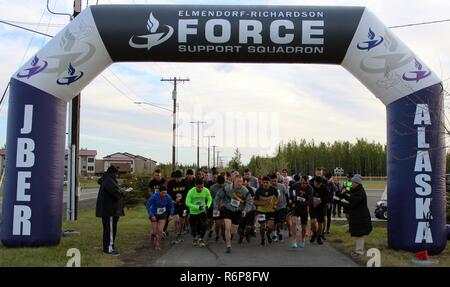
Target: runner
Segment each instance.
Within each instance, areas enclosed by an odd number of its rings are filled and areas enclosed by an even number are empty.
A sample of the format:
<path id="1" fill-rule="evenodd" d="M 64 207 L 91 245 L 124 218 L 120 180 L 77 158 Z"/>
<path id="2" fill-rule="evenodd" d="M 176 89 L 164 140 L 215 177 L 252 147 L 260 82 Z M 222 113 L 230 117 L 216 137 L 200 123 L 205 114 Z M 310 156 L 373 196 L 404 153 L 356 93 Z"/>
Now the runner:
<path id="1" fill-rule="evenodd" d="M 300 248 L 305 248 L 305 243 L 307 227 L 309 206 L 313 205 L 313 191 L 312 187 L 308 184 L 308 176 L 303 176 L 300 181 L 296 182 L 290 189 L 289 194 L 289 204 L 288 221 L 290 228 L 291 249 L 297 249 L 297 223 L 298 217 L 300 217 L 301 225 L 301 239 Z"/>
<path id="2" fill-rule="evenodd" d="M 212 202 L 210 191 L 204 187 L 204 182 L 202 178 L 198 178 L 195 182 L 195 187 L 188 191 L 186 199 L 186 206 L 189 208 L 190 218 L 189 220 L 193 238 L 194 236 L 193 245 L 195 246 L 204 247 L 206 245 L 203 239 L 206 232 L 207 226 L 207 217 L 206 210 L 211 206 Z"/>
<path id="3" fill-rule="evenodd" d="M 214 213 L 214 209 L 213 207 L 208 210 L 211 213 L 207 215 L 210 220 L 212 218 L 213 223 L 216 237 L 215 236 L 215 240 L 217 243 L 220 237 L 218 236 L 222 235 L 223 240 L 225 241 L 225 230 L 223 218 L 220 214 L 220 212 L 216 213 Z M 224 176 L 220 174 L 217 178 L 217 183 L 216 183 L 210 187 L 209 191 L 210 189 L 211 197 L 215 200 L 216 195 L 224 188 L 225 180 Z M 220 201 L 218 211 L 222 207 L 222 203 Z M 210 224 L 210 232 L 212 232 L 212 227 Z"/>
<path id="4" fill-rule="evenodd" d="M 317 238 L 317 243 L 321 245 L 323 244 L 322 237 L 324 228 L 323 228 L 325 217 L 325 206 L 328 202 L 327 203 L 328 197 L 328 192 L 329 194 L 328 188 L 324 185 L 322 176 L 316 176 L 313 180 L 314 184 L 313 189 L 313 197 L 314 195 L 312 206 L 310 206 L 311 225 L 313 232 L 310 242 L 313 243 Z"/>
<path id="5" fill-rule="evenodd" d="M 160 241 L 162 238 L 166 221 L 167 221 L 168 215 L 171 216 L 174 214 L 174 206 L 172 202 L 172 198 L 167 193 L 167 188 L 163 185 L 154 193 L 148 202 L 146 206 L 149 217 L 151 221 L 152 226 L 151 243 L 155 245 L 155 251 L 160 252 Z"/>
<path id="6" fill-rule="evenodd" d="M 253 177 L 249 168 L 246 168 L 244 171 L 244 180 L 245 178 L 248 182 L 249 180 L 249 185 L 256 189 L 259 187 L 258 178 L 257 179 L 254 175 Z"/>
<path id="7" fill-rule="evenodd" d="M 263 247 L 265 244 L 265 237 L 267 236 L 268 244 L 272 243 L 272 240 L 270 236 L 271 232 L 273 231 L 275 207 L 277 203 L 278 198 L 278 194 L 277 190 L 270 185 L 270 178 L 266 175 L 263 179 L 263 183 L 257 190 L 254 197 L 254 203 L 257 208 L 257 219 L 260 224 L 261 244 Z"/>
<path id="8" fill-rule="evenodd" d="M 162 178 L 162 174 L 160 169 L 156 169 L 154 172 L 152 180 L 149 182 L 148 187 L 149 191 L 148 194 L 150 196 L 146 199 L 148 199 L 153 195 L 155 191 L 159 191 L 160 188 L 163 184 L 164 186 L 166 182 L 164 178 Z"/>
<path id="9" fill-rule="evenodd" d="M 174 179 L 168 183 L 168 192 L 171 197 L 173 201 L 174 207 L 174 226 L 175 238 L 172 242 L 172 244 L 176 244 L 182 241 L 181 230 L 182 232 L 182 224 L 187 214 L 187 209 L 185 203 L 186 195 L 187 193 L 185 187 L 185 182 L 183 181 L 182 174 L 180 170 L 176 170 L 174 173 Z M 166 234 L 167 232 L 168 220 L 166 223 L 164 230 Z"/>
<path id="10" fill-rule="evenodd" d="M 224 188 L 218 192 L 214 200 L 214 211 L 216 214 L 219 210 L 219 201 L 223 201 L 223 206 L 220 210 L 220 213 L 224 219 L 225 225 L 225 235 L 227 248 L 226 249 L 226 253 L 231 253 L 231 243 L 232 235 L 236 234 L 238 227 L 240 223 L 252 209 L 253 201 L 250 192 L 243 185 L 243 180 L 241 175 L 235 175 L 234 184 L 226 184 Z"/>
<path id="11" fill-rule="evenodd" d="M 325 176 L 327 180 L 327 184 L 328 190 L 329 191 L 327 203 L 325 208 L 326 214 L 326 226 L 324 234 L 328 234 L 330 233 L 330 229 L 332 218 L 332 203 L 338 191 L 338 188 L 334 181 L 333 177 L 331 173 L 332 172 L 327 172 Z M 325 236 L 323 239 L 325 240 Z"/>
<path id="12" fill-rule="evenodd" d="M 283 241 L 283 237 L 281 231 L 284 227 L 284 223 L 286 220 L 286 214 L 287 210 L 286 210 L 288 199 L 288 190 L 284 184 L 278 183 L 277 174 L 270 174 L 270 182 L 272 187 L 277 190 L 278 194 L 278 200 L 274 216 L 274 221 L 276 225 L 275 235 L 271 237 L 275 241 Z"/>
<path id="13" fill-rule="evenodd" d="M 251 238 L 251 237 L 255 235 L 255 217 L 256 207 L 253 203 L 252 206 L 252 211 L 248 212 L 245 218 L 246 219 L 241 220 L 239 227 L 242 231 L 242 233 L 245 237 L 247 242 L 249 243 Z M 247 178 L 243 177 L 243 186 L 247 188 L 253 200 L 256 190 L 257 189 L 250 185 L 250 183 Z M 239 241 L 240 244 L 243 240 L 243 236 L 240 236 Z"/>

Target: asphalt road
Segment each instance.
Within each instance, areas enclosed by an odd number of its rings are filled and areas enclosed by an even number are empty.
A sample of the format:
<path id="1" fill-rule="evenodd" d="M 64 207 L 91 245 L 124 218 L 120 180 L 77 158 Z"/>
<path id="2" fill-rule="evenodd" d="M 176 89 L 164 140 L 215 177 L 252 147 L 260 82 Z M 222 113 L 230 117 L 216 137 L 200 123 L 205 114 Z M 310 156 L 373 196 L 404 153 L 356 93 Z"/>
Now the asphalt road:
<path id="1" fill-rule="evenodd" d="M 306 266 L 313 267 L 317 266 L 340 267 L 359 267 L 350 257 L 338 251 L 326 242 L 322 245 L 314 244 L 309 243 L 309 237 L 304 249 L 290 249 L 290 245 L 288 240 L 281 242 L 274 242 L 265 246 L 260 246 L 260 236 L 258 231 L 257 238 L 252 238 L 250 244 L 245 241 L 239 245 L 235 239 L 232 245 L 232 252 L 229 254 L 225 253 L 225 244 L 221 241 L 217 242 L 210 240 L 206 247 L 201 248 L 192 246 L 192 236 L 186 234 L 182 243 L 173 246 L 163 255 L 154 262 L 152 266 L 159 267 L 232 267 L 247 266 L 256 267 L 263 266 L 267 267 L 271 266 L 282 267 Z M 284 232 L 287 239 L 287 232 Z"/>

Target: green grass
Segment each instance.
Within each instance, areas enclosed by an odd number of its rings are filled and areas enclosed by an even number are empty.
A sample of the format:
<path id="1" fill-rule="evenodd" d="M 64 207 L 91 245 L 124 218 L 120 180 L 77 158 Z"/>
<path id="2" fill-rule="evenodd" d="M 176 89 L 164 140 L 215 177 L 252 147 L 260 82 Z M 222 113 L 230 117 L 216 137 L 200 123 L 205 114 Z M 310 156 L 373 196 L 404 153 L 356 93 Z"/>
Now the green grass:
<path id="1" fill-rule="evenodd" d="M 75 230 L 80 232 L 81 236 L 71 237 L 62 237 L 59 246 L 31 248 L 10 248 L 0 245 L 0 266 L 24 266 L 28 267 L 35 266 L 66 266 L 67 262 L 70 258 L 66 256 L 67 250 L 71 248 L 79 248 L 81 255 L 81 266 L 119 266 L 123 263 L 116 257 L 106 256 L 102 254 L 102 229 L 101 220 L 95 217 L 95 211 L 92 209 L 84 209 L 79 212 L 79 220 L 76 222 L 68 222 L 66 220 L 63 224 L 63 230 Z M 133 209 L 125 210 L 126 216 L 120 218 L 118 223 L 117 248 L 122 254 L 133 253 L 135 249 L 148 235 L 150 225 L 144 205 Z"/>
<path id="2" fill-rule="evenodd" d="M 403 251 L 396 251 L 388 248 L 387 243 L 387 222 L 373 222 L 374 228 L 371 234 L 365 237 L 365 246 L 366 250 L 373 248 L 378 248 L 381 253 L 381 267 L 407 267 L 414 266 L 411 262 L 415 255 L 414 253 Z M 351 237 L 349 233 L 347 233 L 348 227 L 342 223 L 338 223 L 334 222 L 332 226 L 332 232 L 327 238 L 332 245 L 345 254 L 349 254 L 354 250 L 355 244 L 355 239 Z M 439 266 L 443 266 L 450 267 L 450 247 L 448 244 L 446 248 L 440 255 L 430 256 L 430 259 L 434 259 L 439 261 Z M 355 260 L 358 263 L 364 266 L 370 258 L 364 256 Z"/>

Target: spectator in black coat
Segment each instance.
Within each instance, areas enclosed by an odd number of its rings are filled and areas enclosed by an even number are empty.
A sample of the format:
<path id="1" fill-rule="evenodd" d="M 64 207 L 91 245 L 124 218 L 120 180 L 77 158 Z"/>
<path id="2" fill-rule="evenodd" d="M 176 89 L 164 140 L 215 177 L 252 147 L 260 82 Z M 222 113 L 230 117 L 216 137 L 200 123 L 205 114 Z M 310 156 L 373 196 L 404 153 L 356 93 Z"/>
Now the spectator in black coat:
<path id="1" fill-rule="evenodd" d="M 123 204 L 124 205 L 123 199 L 124 193 L 128 190 L 121 189 L 118 184 L 116 178 L 118 174 L 118 169 L 114 166 L 110 166 L 105 174 L 100 178 L 98 182 L 100 186 L 96 204 L 96 216 L 102 218 L 103 228 L 103 253 L 109 255 L 118 256 L 119 254 L 115 249 L 115 245 L 114 245 L 117 229 L 117 223 L 120 216 L 124 216 Z"/>
<path id="2" fill-rule="evenodd" d="M 367 203 L 367 196 L 362 184 L 362 178 L 360 174 L 355 174 L 352 179 L 352 188 L 351 186 L 350 194 L 344 193 L 341 200 L 342 204 L 348 207 L 349 211 L 349 225 L 350 233 L 352 237 L 356 237 L 356 242 L 355 251 L 351 253 L 352 257 L 356 257 L 364 255 L 364 236 L 368 235 L 372 232 L 372 227 L 371 218 Z"/>

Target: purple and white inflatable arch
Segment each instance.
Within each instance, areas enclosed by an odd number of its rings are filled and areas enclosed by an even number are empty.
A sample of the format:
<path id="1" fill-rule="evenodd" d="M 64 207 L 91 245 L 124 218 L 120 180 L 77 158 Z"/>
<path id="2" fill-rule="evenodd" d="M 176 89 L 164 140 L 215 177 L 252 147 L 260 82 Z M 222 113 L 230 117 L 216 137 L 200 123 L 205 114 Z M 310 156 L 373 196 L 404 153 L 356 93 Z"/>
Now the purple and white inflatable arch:
<path id="1" fill-rule="evenodd" d="M 127 61 L 232 62 L 249 63 L 315 63 L 340 64 L 356 77 L 387 106 L 387 123 L 389 210 L 388 233 L 389 247 L 417 252 L 425 241 L 429 253 L 438 254 L 445 248 L 449 230 L 445 223 L 445 156 L 442 83 L 438 77 L 403 43 L 370 12 L 363 7 L 277 6 L 127 5 L 100 5 L 87 8 L 12 76 L 8 117 L 6 178 L 4 192 L 1 241 L 7 246 L 38 246 L 59 244 L 61 233 L 66 107 L 66 103 L 74 97 L 112 62 Z"/>

